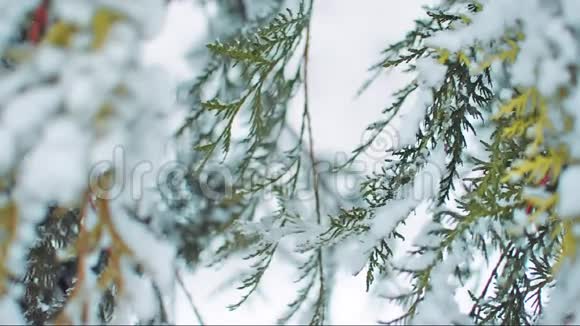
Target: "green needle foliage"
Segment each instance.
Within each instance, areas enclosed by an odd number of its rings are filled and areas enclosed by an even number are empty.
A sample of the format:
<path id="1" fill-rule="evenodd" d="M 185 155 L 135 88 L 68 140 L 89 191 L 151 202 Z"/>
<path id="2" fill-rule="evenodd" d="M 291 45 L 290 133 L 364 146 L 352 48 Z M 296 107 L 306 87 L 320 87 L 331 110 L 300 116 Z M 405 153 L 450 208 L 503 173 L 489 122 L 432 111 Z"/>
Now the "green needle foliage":
<path id="1" fill-rule="evenodd" d="M 428 319 L 433 305 L 444 304 L 450 295 L 439 302 L 440 295 L 463 287 L 473 302 L 468 314 L 450 313 L 447 322 L 489 324 L 533 324 L 542 316 L 548 292 L 554 284 L 554 269 L 561 257 L 565 232 L 562 222 L 555 217 L 522 231 L 521 215 L 542 212 L 554 217 L 553 205 L 530 202 L 525 195 L 529 184 L 517 178 L 505 179 L 529 154 L 529 147 L 542 143 L 525 135 L 524 128 L 542 119 L 542 103 L 533 92 L 510 84 L 509 75 L 522 38 L 516 22 L 503 38 L 486 43 L 471 43 L 454 52 L 432 45 L 439 35 L 468 26 L 486 7 L 475 1 L 445 1 L 440 5 L 426 9 L 426 17 L 416 21 L 413 29 L 381 53 L 381 59 L 370 68 L 371 78 L 360 88 L 362 93 L 384 70 L 399 69 L 415 78 L 393 94 L 394 101 L 382 111 L 383 116 L 367 128 L 371 136 L 352 151 L 352 156 L 342 165 L 334 168 L 334 173 L 343 173 L 389 128 L 397 129 L 396 120 L 402 116 L 417 115 L 417 128 L 412 138 L 388 151 L 389 157 L 381 168 L 367 176 L 360 185 L 360 200 L 355 203 L 339 202 L 335 209 L 323 207 L 330 217 L 321 223 L 299 211 L 290 203 L 303 179 L 305 164 L 314 171 L 314 193 L 318 192 L 315 163 L 303 160 L 309 156 L 303 149 L 310 126 L 308 106 L 304 109 L 301 129 L 293 133 L 295 145 L 278 157 L 279 140 L 285 128 L 288 103 L 297 93 L 307 70 L 308 28 L 312 14 L 311 4 L 302 3 L 296 12 L 289 10 L 231 40 L 208 44 L 212 59 L 190 92 L 196 104 L 188 123 L 205 115 L 212 115 L 215 122 L 196 148 L 203 155 L 198 170 L 218 155 L 223 162 L 234 163 L 237 177 L 252 169 L 264 169 L 267 160 L 275 157 L 285 162 L 282 174 L 271 177 L 259 176 L 259 182 L 249 188 L 239 185 L 241 207 L 252 207 L 252 216 L 259 211 L 260 201 L 251 195 L 274 185 L 278 210 L 266 219 L 247 218 L 231 225 L 229 238 L 219 253 L 234 252 L 241 237 L 249 239 L 254 269 L 239 287 L 245 290 L 242 299 L 230 308 L 237 308 L 255 291 L 284 238 L 306 257 L 299 266 L 298 289 L 296 297 L 278 323 L 287 323 L 299 311 L 309 305 L 312 310 L 311 324 L 323 324 L 332 276 L 323 258 L 337 252 L 347 243 L 360 243 L 359 254 L 366 258 L 366 290 L 371 291 L 374 283 L 410 281 L 410 287 L 396 294 L 380 294 L 406 308 L 404 314 L 384 323 L 404 323 Z M 420 212 L 425 215 L 423 230 L 416 239 L 406 239 L 403 229 L 412 215 Z M 409 193 L 427 187 L 421 178 L 424 171 L 428 174 L 439 173 L 435 191 L 414 199 Z M 549 148 L 545 148 L 540 157 L 519 168 L 520 178 L 534 171 L 531 165 L 554 156 Z M 223 76 L 215 94 L 204 100 L 202 94 L 215 74 Z M 510 110 L 523 110 L 528 103 L 537 103 L 538 111 L 521 123 L 521 114 L 509 114 Z M 425 64 L 443 69 L 437 82 L 427 81 Z M 505 104 L 498 92 L 507 88 L 515 94 L 513 103 Z M 234 137 L 237 119 L 243 119 L 244 131 L 240 139 Z M 295 74 L 288 76 L 287 70 L 296 55 L 300 60 Z M 394 249 L 411 240 L 411 249 L 401 255 Z M 417 96 L 421 107 L 408 111 Z M 490 275 L 482 275 L 482 266 L 489 266 Z M 239 159 L 234 153 L 238 148 L 243 153 Z M 448 282 L 450 278 L 458 285 L 454 289 Z M 495 113 L 497 106 L 502 107 L 500 117 Z"/>
<path id="2" fill-rule="evenodd" d="M 238 308 L 255 292 L 274 257 L 280 255 L 277 249 L 284 245 L 281 240 L 299 245 L 292 250 L 292 255 L 306 261 L 297 268 L 299 276 L 296 281 L 299 287 L 296 299 L 288 305 L 288 309 L 279 321 L 284 323 L 292 319 L 299 311 L 310 309 L 305 303 L 312 302 L 309 320 L 313 324 L 325 324 L 329 292 L 325 258 L 326 254 L 317 243 L 298 243 L 296 237 L 303 237 L 305 233 L 326 224 L 319 211 L 313 215 L 311 209 L 297 205 L 298 198 L 306 193 L 315 198 L 314 207 L 324 206 L 325 211 L 334 209 L 338 202 L 337 190 L 330 187 L 330 179 L 336 172 L 324 173 L 319 168 L 322 156 L 313 152 L 310 115 L 308 108 L 307 83 L 309 28 L 312 11 L 312 1 L 301 1 L 296 9 L 287 9 L 259 18 L 257 22 L 251 22 L 238 33 L 222 41 L 214 41 L 207 45 L 210 56 L 205 69 L 191 85 L 188 97 L 192 109 L 189 117 L 179 132 L 178 137 L 194 137 L 190 142 L 196 151 L 190 171 L 191 175 L 202 175 L 214 161 L 222 167 L 226 165 L 231 173 L 232 193 L 224 200 L 239 208 L 236 212 L 229 211 L 228 223 L 218 230 L 221 237 L 214 238 L 221 243 L 214 261 L 218 262 L 237 253 L 243 252 L 250 263 L 250 270 L 239 287 L 243 294 L 240 300 L 229 306 L 230 310 Z M 300 95 L 305 103 L 299 128 L 295 130 L 290 124 L 288 118 L 291 101 Z M 265 194 L 275 194 L 274 211 Z M 272 171 L 274 164 L 279 167 Z"/>
<path id="3" fill-rule="evenodd" d="M 384 107 L 379 118 L 365 128 L 370 136 L 354 149 L 345 162 L 328 164 L 328 153 L 315 152 L 311 102 L 309 98 L 309 53 L 314 0 L 199 0 L 204 5 L 214 5 L 205 45 L 191 53 L 192 59 L 201 59 L 200 73 L 179 92 L 179 99 L 189 105 L 187 115 L 174 136 L 183 145 L 178 154 L 180 167 L 165 175 L 160 191 L 163 222 L 127 209 L 126 214 L 161 238 L 168 238 L 177 246 L 176 255 L 193 271 L 208 260 L 211 266 L 239 257 L 247 267 L 238 280 L 238 296 L 227 308 L 237 310 L 255 297 L 274 265 L 282 261 L 294 267 L 294 293 L 277 320 L 278 324 L 303 323 L 318 325 L 331 323 L 329 311 L 338 272 L 348 264 L 352 274 L 364 276 L 360 289 L 400 305 L 404 312 L 380 324 L 536 324 L 545 320 L 563 323 L 578 321 L 574 298 L 574 278 L 568 279 L 578 267 L 577 235 L 579 216 L 564 216 L 559 205 L 570 198 L 569 190 L 561 188 L 565 173 L 578 168 L 574 108 L 578 99 L 576 50 L 580 27 L 571 22 L 570 0 L 530 1 L 517 10 L 507 1 L 447 0 L 425 9 L 425 13 L 399 41 L 385 47 L 369 70 L 369 79 L 360 87 L 359 96 L 383 73 L 395 70 L 410 76 L 408 84 L 392 92 L 393 101 Z M 20 304 L 29 323 L 42 324 L 52 321 L 63 308 L 75 288 L 77 257 L 61 257 L 65 249 L 82 242 L 79 209 L 51 208 L 37 228 L 37 242 L 28 250 L 25 278 L 18 280 L 6 273 L 7 284 L 22 284 L 23 293 Z M 353 175 L 353 165 L 386 134 L 395 130 L 398 142 L 385 152 L 387 158 L 361 179 L 356 195 L 346 198 L 335 182 L 336 178 Z M 94 303 L 101 322 L 112 322 L 120 283 L 105 284 L 101 301 Z M 90 260 L 90 277 L 101 278 L 112 264 L 120 265 L 119 256 L 109 248 Z M 157 316 L 138 324 L 169 323 L 161 290 L 153 283 L 152 290 L 159 304 Z M 30 16 L 20 32 L 9 41 L 19 48 L 28 48 Z M 1 72 L 16 72 L 21 63 L 2 53 Z M 12 208 L 6 210 L 4 228 L 14 227 Z M 537 26 L 531 12 L 552 25 Z M 550 316 L 549 302 L 563 307 Z M 467 309 L 456 304 L 458 294 L 467 302 Z M 189 295 L 187 296 L 201 324 L 202 318 Z M 56 32 L 69 33 L 67 27 L 56 24 Z M 135 266 L 135 275 L 143 276 L 144 266 Z M 408 235 L 409 227 L 420 230 L 414 238 Z M 178 282 L 185 288 L 177 270 L 173 271 Z M 117 278 L 110 268 L 107 277 Z M 300 116 L 297 125 L 290 117 Z M 490 22 L 481 27 L 482 17 Z"/>

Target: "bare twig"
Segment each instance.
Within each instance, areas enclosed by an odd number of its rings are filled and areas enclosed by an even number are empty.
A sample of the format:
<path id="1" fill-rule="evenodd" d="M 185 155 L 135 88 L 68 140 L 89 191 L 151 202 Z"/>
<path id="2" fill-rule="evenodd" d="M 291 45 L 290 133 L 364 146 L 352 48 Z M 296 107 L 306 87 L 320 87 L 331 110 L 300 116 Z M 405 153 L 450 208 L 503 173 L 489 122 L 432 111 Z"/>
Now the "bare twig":
<path id="1" fill-rule="evenodd" d="M 489 277 L 478 299 L 474 304 L 471 309 L 469 315 L 473 317 L 475 313 L 477 308 L 478 303 L 484 298 L 490 286 L 492 281 L 497 275 L 500 266 L 504 259 L 506 255 L 502 254 L 498 260 Z"/>
<path id="2" fill-rule="evenodd" d="M 202 317 L 200 312 L 197 307 L 194 303 L 192 296 L 189 291 L 188 291 L 182 278 L 179 272 L 176 269 L 175 274 L 176 278 L 179 284 L 186 296 L 190 305 L 200 324 L 200 325 L 204 325 L 205 323 Z"/>
<path id="3" fill-rule="evenodd" d="M 309 11 L 310 19 L 307 27 L 306 28 L 306 37 L 304 55 L 304 85 L 303 83 L 304 91 L 304 114 L 308 123 L 309 145 L 309 154 L 312 166 L 313 187 L 315 203 L 315 207 L 317 222 L 320 226 L 321 220 L 319 185 L 319 176 L 317 171 L 316 162 L 314 151 L 314 145 L 312 127 L 312 121 L 309 109 L 308 76 L 309 51 L 310 45 L 311 20 L 313 4 L 314 0 L 311 0 Z M 318 269 L 319 277 L 319 296 L 318 300 L 325 300 L 323 299 L 325 288 L 322 247 L 317 250 Z"/>

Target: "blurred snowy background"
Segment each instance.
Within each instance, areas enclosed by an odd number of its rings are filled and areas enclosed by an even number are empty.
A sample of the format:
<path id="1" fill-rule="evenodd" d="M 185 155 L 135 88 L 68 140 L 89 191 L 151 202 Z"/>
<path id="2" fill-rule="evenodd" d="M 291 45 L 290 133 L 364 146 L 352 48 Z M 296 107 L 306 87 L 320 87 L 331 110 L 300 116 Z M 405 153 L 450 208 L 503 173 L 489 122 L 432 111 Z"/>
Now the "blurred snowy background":
<path id="1" fill-rule="evenodd" d="M 381 110 L 391 101 L 389 94 L 406 83 L 408 78 L 395 71 L 383 75 L 360 97 L 355 96 L 362 83 L 371 76 L 366 69 L 378 60 L 380 51 L 403 36 L 412 26 L 413 20 L 423 15 L 422 6 L 430 2 L 426 0 L 320 0 L 315 2 L 312 24 L 310 71 L 309 76 L 312 113 L 316 151 L 333 154 L 340 153 L 350 153 L 361 141 L 365 127 L 377 118 Z M 231 261 L 217 269 L 201 269 L 185 277 L 188 289 L 207 324 L 272 324 L 288 302 L 292 300 L 295 290 L 292 286 L 293 276 L 284 262 L 275 262 L 264 278 L 261 291 L 245 305 L 232 313 L 225 306 L 236 301 L 240 294 L 234 289 L 238 284 L 237 273 L 243 267 L 239 261 Z M 194 45 L 198 46 L 206 34 L 207 21 L 199 2 L 189 0 L 171 1 L 163 32 L 147 46 L 144 59 L 149 63 L 161 64 L 171 72 L 176 82 L 191 79 L 196 73 L 185 58 Z M 339 271 L 331 301 L 329 322 L 333 324 L 374 324 L 377 320 L 395 316 L 401 310 L 365 292 L 364 271 L 354 278 L 349 271 Z M 184 294 L 178 291 L 176 298 L 176 321 L 181 324 L 194 324 L 198 323 Z M 364 158 L 366 171 L 372 169 L 373 163 L 383 157 L 370 155 Z M 410 226 L 410 235 L 417 228 Z M 295 110 L 297 120 L 301 111 Z"/>

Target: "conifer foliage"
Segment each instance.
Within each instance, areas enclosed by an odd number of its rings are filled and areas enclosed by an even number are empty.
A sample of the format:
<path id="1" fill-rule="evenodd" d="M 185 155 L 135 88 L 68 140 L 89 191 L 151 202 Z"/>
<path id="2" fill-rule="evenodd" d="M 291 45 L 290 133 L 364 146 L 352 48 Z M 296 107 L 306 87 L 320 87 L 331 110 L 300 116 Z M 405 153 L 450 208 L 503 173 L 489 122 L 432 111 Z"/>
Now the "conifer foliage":
<path id="1" fill-rule="evenodd" d="M 412 77 L 410 83 L 392 92 L 393 100 L 367 128 L 370 137 L 354 149 L 350 158 L 338 166 L 326 163 L 325 153 L 315 152 L 309 86 L 310 44 L 324 38 L 311 39 L 311 22 L 316 16 L 316 1 L 206 0 L 203 5 L 213 5 L 206 46 L 193 51 L 198 70 L 193 81 L 174 88 L 162 70 L 144 65 L 140 57 L 142 45 L 159 31 L 168 1 L 160 0 L 0 0 L 0 324 L 69 324 L 172 324 L 170 301 L 176 283 L 184 286 L 178 270 L 184 265 L 193 270 L 208 263 L 218 265 L 229 259 L 244 258 L 248 270 L 239 280 L 239 298 L 232 298 L 232 311 L 250 301 L 278 258 L 295 266 L 295 295 L 277 323 L 329 324 L 335 272 L 346 267 L 367 277 L 361 288 L 401 306 L 404 312 L 379 323 L 480 324 L 579 324 L 580 289 L 578 285 L 580 205 L 576 199 L 580 180 L 579 96 L 580 4 L 575 0 L 447 0 L 429 8 L 401 40 L 384 48 L 361 92 L 388 70 L 399 69 Z M 351 165 L 388 130 L 397 130 L 397 142 L 380 168 L 365 177 L 356 196 L 341 193 L 332 178 L 352 174 Z M 178 105 L 187 106 L 187 113 L 176 130 L 169 128 L 169 118 Z M 139 168 L 151 170 L 136 188 L 124 179 Z M 405 232 L 411 219 L 419 222 L 419 234 L 411 238 Z M 299 101 L 300 119 L 297 129 L 289 120 Z M 174 149 L 165 147 L 169 140 L 179 145 Z"/>

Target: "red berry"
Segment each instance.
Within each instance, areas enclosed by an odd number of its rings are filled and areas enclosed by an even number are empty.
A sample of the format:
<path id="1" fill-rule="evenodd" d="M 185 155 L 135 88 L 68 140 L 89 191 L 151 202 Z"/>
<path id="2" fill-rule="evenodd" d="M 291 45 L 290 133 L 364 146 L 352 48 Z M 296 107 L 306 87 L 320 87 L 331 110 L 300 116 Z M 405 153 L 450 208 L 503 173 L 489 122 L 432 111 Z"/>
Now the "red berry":
<path id="1" fill-rule="evenodd" d="M 528 204 L 526 208 L 526 214 L 529 215 L 532 213 L 533 207 L 531 204 Z"/>
<path id="2" fill-rule="evenodd" d="M 541 185 L 545 185 L 550 181 L 550 177 L 548 173 L 540 180 L 539 184 Z"/>
<path id="3" fill-rule="evenodd" d="M 28 35 L 27 36 L 28 40 L 34 44 L 38 44 L 40 42 L 42 33 L 46 27 L 48 19 L 48 0 L 44 0 L 40 6 L 36 9 L 33 16 L 32 23 L 28 31 Z"/>

